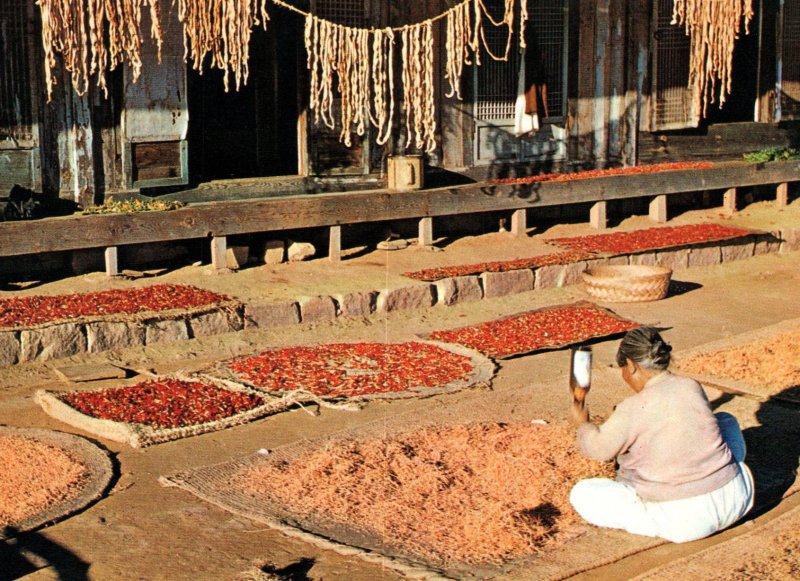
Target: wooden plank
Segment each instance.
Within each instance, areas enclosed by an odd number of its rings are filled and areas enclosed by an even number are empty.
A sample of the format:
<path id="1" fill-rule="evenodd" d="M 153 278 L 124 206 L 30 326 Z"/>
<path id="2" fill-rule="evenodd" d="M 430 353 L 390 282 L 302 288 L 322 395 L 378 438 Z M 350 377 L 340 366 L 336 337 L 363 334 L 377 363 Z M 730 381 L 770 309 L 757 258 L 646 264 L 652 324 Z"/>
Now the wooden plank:
<path id="1" fill-rule="evenodd" d="M 432 217 L 422 217 L 419 222 L 419 247 L 422 248 L 432 246 L 433 242 L 433 221 Z"/>
<path id="2" fill-rule="evenodd" d="M 607 202 L 603 201 L 595 202 L 590 211 L 590 226 L 596 229 L 603 229 L 607 228 Z"/>
<path id="3" fill-rule="evenodd" d="M 199 204 L 168 212 L 151 212 L 126 215 L 95 215 L 50 218 L 33 222 L 0 222 L 0 256 L 12 256 L 49 252 L 148 243 L 169 240 L 181 240 L 316 227 L 485 212 L 514 210 L 689 192 L 782 183 L 796 180 L 800 169 L 800 161 L 759 164 L 736 162 L 716 165 L 711 169 L 679 171 L 520 185 L 482 183 L 391 194 L 384 190 L 278 197 Z"/>
<path id="4" fill-rule="evenodd" d="M 649 208 L 649 216 L 650 220 L 659 223 L 664 223 L 668 221 L 668 210 L 667 195 L 657 195 L 651 200 Z"/>
<path id="5" fill-rule="evenodd" d="M 527 209 L 521 209 L 513 212 L 511 220 L 511 232 L 514 237 L 523 237 L 527 236 Z"/>
<path id="6" fill-rule="evenodd" d="M 211 240 L 211 256 L 213 269 L 217 271 L 227 271 L 227 238 L 224 236 L 213 236 Z"/>
<path id="7" fill-rule="evenodd" d="M 723 208 L 726 213 L 732 214 L 737 212 L 737 188 L 728 188 L 723 195 Z"/>
<path id="8" fill-rule="evenodd" d="M 788 182 L 784 182 L 777 185 L 776 190 L 776 205 L 779 207 L 786 207 L 788 204 L 788 190 L 789 186 Z"/>
<path id="9" fill-rule="evenodd" d="M 119 276 L 118 251 L 118 247 L 114 246 L 106 248 L 104 253 L 106 274 L 109 277 L 114 277 Z"/>
<path id="10" fill-rule="evenodd" d="M 329 238 L 329 260 L 333 262 L 339 262 L 341 259 L 341 251 L 342 229 L 340 225 L 335 225 L 330 227 Z"/>

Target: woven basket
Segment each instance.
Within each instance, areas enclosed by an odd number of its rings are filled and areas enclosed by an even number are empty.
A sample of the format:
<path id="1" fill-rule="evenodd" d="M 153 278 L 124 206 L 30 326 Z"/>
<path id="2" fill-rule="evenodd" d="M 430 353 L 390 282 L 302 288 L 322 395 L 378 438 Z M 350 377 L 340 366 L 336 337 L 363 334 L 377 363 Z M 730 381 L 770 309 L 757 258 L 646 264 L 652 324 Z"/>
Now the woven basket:
<path id="1" fill-rule="evenodd" d="M 582 274 L 587 293 L 593 298 L 606 302 L 645 302 L 663 299 L 667 294 L 672 273 L 672 269 L 656 266 L 632 265 L 621 265 L 617 266 L 602 266 L 591 268 Z"/>

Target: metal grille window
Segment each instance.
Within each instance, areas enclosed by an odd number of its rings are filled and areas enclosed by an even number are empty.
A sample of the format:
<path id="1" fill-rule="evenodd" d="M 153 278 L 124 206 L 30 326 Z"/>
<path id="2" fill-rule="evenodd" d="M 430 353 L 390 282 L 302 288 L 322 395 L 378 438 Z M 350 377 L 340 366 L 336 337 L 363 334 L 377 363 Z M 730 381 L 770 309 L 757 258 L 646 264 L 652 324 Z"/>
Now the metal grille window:
<path id="1" fill-rule="evenodd" d="M 783 7 L 782 38 L 781 73 L 781 117 L 795 119 L 800 118 L 800 2 L 784 2 Z"/>
<path id="2" fill-rule="evenodd" d="M 688 87 L 690 68 L 690 41 L 683 27 L 672 25 L 673 0 L 658 0 L 655 4 L 655 17 L 653 75 L 651 129 L 656 130 L 676 129 L 691 126 L 696 126 L 699 120 L 692 110 L 691 91 Z"/>
<path id="3" fill-rule="evenodd" d="M 566 108 L 566 64 L 568 4 L 566 0 L 528 0 L 529 19 L 527 25 L 534 33 L 535 45 L 528 48 L 528 58 L 535 58 L 538 51 L 547 85 L 547 99 L 550 118 L 563 118 Z M 508 62 L 495 61 L 487 56 L 482 57 L 482 64 L 477 70 L 476 115 L 481 120 L 513 118 L 520 66 L 518 45 L 515 37 Z M 508 34 L 506 28 L 495 28 L 485 23 L 486 39 L 493 53 L 501 56 L 504 51 Z M 491 0 L 485 3 L 496 18 L 502 17 L 503 3 L 499 0 Z"/>
<path id="4" fill-rule="evenodd" d="M 340 24 L 353 27 L 363 27 L 366 23 L 366 12 L 364 4 L 364 0 L 316 0 L 314 12 L 318 17 Z"/>
<path id="5" fill-rule="evenodd" d="M 32 139 L 33 112 L 32 113 L 29 50 L 29 35 L 27 34 L 29 26 L 27 0 L 3 0 L 0 4 L 0 139 L 27 140 Z"/>

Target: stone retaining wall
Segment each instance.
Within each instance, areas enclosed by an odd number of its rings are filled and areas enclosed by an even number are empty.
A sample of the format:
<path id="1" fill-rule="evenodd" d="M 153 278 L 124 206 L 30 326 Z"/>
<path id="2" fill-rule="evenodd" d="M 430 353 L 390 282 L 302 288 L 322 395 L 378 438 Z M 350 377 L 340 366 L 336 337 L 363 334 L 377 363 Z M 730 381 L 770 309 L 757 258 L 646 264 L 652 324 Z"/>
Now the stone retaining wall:
<path id="1" fill-rule="evenodd" d="M 245 327 L 244 306 L 233 308 L 228 306 L 193 314 L 175 314 L 163 317 L 154 314 L 149 318 L 133 320 L 122 320 L 109 317 L 92 321 L 78 322 L 59 322 L 30 329 L 0 330 L 0 366 L 68 357 L 86 352 L 94 353 L 131 347 L 150 345 L 164 341 L 186 340 L 191 338 L 240 331 Z"/>
<path id="2" fill-rule="evenodd" d="M 448 306 L 539 289 L 568 286 L 582 282 L 581 274 L 588 268 L 603 265 L 659 265 L 678 270 L 692 267 L 707 266 L 745 259 L 756 255 L 779 252 L 784 253 L 800 250 L 800 229 L 747 236 L 735 240 L 687 246 L 620 256 L 593 259 L 562 265 L 552 265 L 543 267 L 447 278 L 431 283 L 414 283 L 404 287 L 329 297 L 305 297 L 299 300 L 282 303 L 252 303 L 247 305 L 247 326 L 267 327 L 306 322 L 330 321 L 340 317 L 365 317 L 378 313 L 427 308 L 434 306 Z"/>

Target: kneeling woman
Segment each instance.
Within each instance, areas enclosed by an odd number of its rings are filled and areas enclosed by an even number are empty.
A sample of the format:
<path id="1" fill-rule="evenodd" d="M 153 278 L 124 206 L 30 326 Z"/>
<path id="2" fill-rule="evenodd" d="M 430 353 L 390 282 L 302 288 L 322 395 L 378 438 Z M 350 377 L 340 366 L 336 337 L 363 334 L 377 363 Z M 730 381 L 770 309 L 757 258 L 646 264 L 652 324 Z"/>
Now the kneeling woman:
<path id="1" fill-rule="evenodd" d="M 687 542 L 708 536 L 731 525 L 743 517 L 752 508 L 754 484 L 751 473 L 744 463 L 745 447 L 743 436 L 735 418 L 727 413 L 713 414 L 706 396 L 699 383 L 691 379 L 672 374 L 668 370 L 671 348 L 654 329 L 643 327 L 629 332 L 622 341 L 616 357 L 623 379 L 636 393 L 622 401 L 605 423 L 599 426 L 592 424 L 582 401 L 574 401 L 572 419 L 578 424 L 577 435 L 581 451 L 588 456 L 601 461 L 617 460 L 618 468 L 616 480 L 596 478 L 578 482 L 572 490 L 570 500 L 575 509 L 586 521 L 597 526 L 622 529 L 634 534 L 663 538 L 673 542 Z"/>

